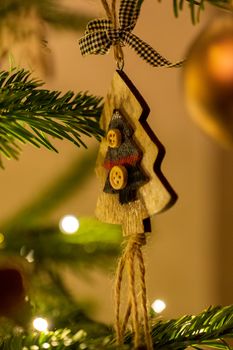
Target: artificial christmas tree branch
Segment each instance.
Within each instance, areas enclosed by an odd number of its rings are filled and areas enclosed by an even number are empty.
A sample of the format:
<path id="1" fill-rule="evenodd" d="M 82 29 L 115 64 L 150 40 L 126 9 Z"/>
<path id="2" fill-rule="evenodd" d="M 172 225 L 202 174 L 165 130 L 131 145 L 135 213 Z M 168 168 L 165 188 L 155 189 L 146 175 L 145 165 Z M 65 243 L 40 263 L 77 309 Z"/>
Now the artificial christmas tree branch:
<path id="1" fill-rule="evenodd" d="M 62 5 L 62 2 L 58 0 L 5 0 L 0 2 L 0 57 L 1 61 L 6 60 L 10 54 L 14 56 L 17 51 L 16 57 L 19 57 L 19 52 L 27 63 L 34 68 L 39 68 L 46 76 L 53 73 L 52 56 L 47 47 L 47 31 L 48 27 L 58 30 L 68 30 L 77 31 L 84 27 L 88 20 L 88 16 L 78 11 L 74 11 Z"/>
<path id="2" fill-rule="evenodd" d="M 6 0 L 0 3 L 0 28 L 8 24 L 8 19 L 11 16 L 20 16 L 22 12 L 32 11 L 32 10 L 36 12 L 41 21 L 56 29 L 74 30 L 75 31 L 82 29 L 89 19 L 85 14 L 72 11 L 62 5 L 60 1 L 50 0 Z M 21 34 L 16 32 L 19 27 L 15 26 L 11 27 L 11 31 L 15 33 L 17 36 Z"/>
<path id="3" fill-rule="evenodd" d="M 52 55 L 46 55 L 45 42 L 46 44 L 46 28 L 45 24 L 56 29 L 78 30 L 86 24 L 88 20 L 87 16 L 68 9 L 62 6 L 60 1 L 50 0 L 6 0 L 0 4 L 0 59 L 6 58 L 8 54 L 13 52 L 14 48 L 20 44 L 27 48 L 28 52 L 27 58 L 32 66 L 37 66 L 41 68 L 43 72 L 52 73 L 50 61 Z M 194 24 L 199 20 L 200 13 L 204 8 L 205 3 L 209 3 L 216 6 L 231 10 L 233 9 L 232 0 L 173 0 L 173 7 L 175 16 L 178 16 L 179 12 L 184 8 L 184 4 L 187 4 L 191 12 L 191 17 Z M 140 8 L 144 0 L 140 0 L 138 3 Z"/>
<path id="4" fill-rule="evenodd" d="M 177 320 L 172 320 L 163 322 L 159 322 L 154 325 L 152 331 L 152 335 L 156 350 L 157 349 L 184 349 L 190 346 L 197 346 L 201 345 L 210 347 L 228 349 L 228 346 L 222 342 L 222 339 L 233 338 L 233 306 L 232 306 L 220 307 L 214 307 L 207 310 L 196 316 L 184 316 Z"/>
<path id="5" fill-rule="evenodd" d="M 83 14 L 72 12 L 61 5 L 60 1 L 48 0 L 8 0 L 0 4 L 0 18 L 4 19 L 6 16 L 13 15 L 19 15 L 20 11 L 28 10 L 28 8 L 34 8 L 37 12 L 42 20 L 49 25 L 56 28 L 70 30 L 78 30 L 82 28 L 86 24 L 89 19 Z M 198 8 L 203 10 L 206 3 L 208 3 L 215 6 L 229 9 L 232 4 L 232 0 L 173 0 L 173 5 L 174 13 L 177 17 L 179 11 L 183 10 L 185 4 L 188 4 L 190 10 L 192 15 L 192 19 L 195 23 L 197 16 L 196 9 Z M 142 3 L 147 0 L 140 0 L 140 3 Z M 161 2 L 164 0 L 159 0 L 157 1 Z"/>
<path id="6" fill-rule="evenodd" d="M 102 134 L 99 129 L 97 120 L 100 114 L 101 108 L 99 104 L 100 100 L 95 97 L 80 93 L 75 96 L 73 92 L 69 92 L 61 97 L 59 92 L 38 89 L 41 83 L 30 78 L 30 73 L 22 70 L 14 73 L 4 72 L 0 73 L 0 91 L 2 95 L 0 109 L 0 153 L 9 158 L 17 159 L 20 151 L 19 145 L 16 141 L 23 143 L 30 143 L 38 147 L 43 146 L 53 150 L 55 149 L 51 142 L 46 138 L 45 134 L 49 134 L 56 138 L 62 139 L 64 138 L 68 139 L 77 145 L 85 145 L 81 139 L 80 134 L 94 135 L 97 139 Z M 53 23 L 58 23 L 61 28 L 66 22 L 70 24 L 79 22 L 70 18 L 72 15 L 59 7 L 54 11 L 55 1 L 27 1 L 10 0 L 0 5 L 0 16 L 7 16 L 12 13 L 17 16 L 22 9 L 27 9 L 36 6 L 43 19 Z M 212 1 L 204 0 L 173 0 L 174 12 L 177 16 L 179 11 L 183 8 L 184 3 L 188 1 L 194 23 L 196 20 L 196 6 L 199 10 L 204 8 L 204 3 L 208 2 L 214 5 L 226 8 L 231 7 L 232 0 L 216 0 Z M 86 119 L 83 115 L 95 117 Z M 19 101 L 23 107 L 20 109 L 18 105 Z M 61 21 L 61 17 L 66 19 Z M 141 7 L 142 0 L 139 4 Z"/>
<path id="7" fill-rule="evenodd" d="M 211 308 L 196 316 L 184 316 L 176 320 L 164 321 L 156 321 L 152 329 L 152 336 L 154 349 L 165 350 L 183 350 L 188 348 L 199 349 L 232 349 L 228 343 L 228 339 L 233 338 L 233 306 L 228 306 L 224 307 L 217 307 Z M 82 328 L 73 326 L 72 331 L 68 329 L 57 330 L 54 332 L 45 332 L 28 334 L 24 334 L 13 336 L 6 335 L 0 342 L 0 350 L 20 350 L 25 346 L 30 349 L 33 345 L 37 349 L 43 349 L 43 343 L 49 344 L 53 349 L 66 350 L 73 350 L 77 349 L 96 350 L 128 350 L 133 348 L 130 343 L 131 335 L 126 338 L 126 344 L 122 346 L 118 346 L 113 345 L 114 341 L 113 335 L 107 332 L 107 327 L 102 326 L 102 333 L 99 323 L 88 322 Z M 95 332 L 95 324 L 98 331 L 98 333 Z M 52 346 L 56 339 L 56 345 Z"/>
<path id="8" fill-rule="evenodd" d="M 81 191 L 92 175 L 96 160 L 96 150 L 89 150 L 84 155 L 72 161 L 62 174 L 60 174 L 43 188 L 41 190 L 36 196 L 34 195 L 32 199 L 23 207 L 21 207 L 19 211 L 10 215 L 5 222 L 2 222 L 0 226 L 2 232 L 14 232 L 16 227 L 22 227 L 22 231 L 26 228 L 34 226 L 46 221 L 51 213 L 62 205 L 73 194 L 78 195 L 80 189 Z"/>
<path id="9" fill-rule="evenodd" d="M 175 16 L 178 17 L 180 11 L 184 10 L 184 5 L 187 4 L 190 10 L 192 23 L 194 24 L 198 22 L 200 18 L 200 12 L 204 10 L 207 3 L 217 7 L 223 8 L 224 9 L 233 10 L 233 5 L 232 0 L 173 0 L 173 8 Z M 157 1 L 162 2 L 162 0 Z"/>
<path id="10" fill-rule="evenodd" d="M 4 239 L 5 248 L 1 250 L 1 255 L 17 255 L 21 250 L 21 256 L 26 258 L 29 253 L 33 251 L 33 259 L 38 268 L 46 270 L 49 267 L 47 263 L 49 260 L 51 264 L 63 263 L 70 266 L 91 265 L 96 265 L 109 266 L 109 261 L 119 253 L 119 247 L 121 240 L 119 226 L 108 224 L 104 224 L 93 218 L 85 217 L 79 218 L 80 226 L 77 234 L 69 235 L 62 234 L 59 229 L 58 224 L 42 225 L 35 226 L 30 228 L 21 226 L 20 228 L 15 227 L 14 232 L 10 231 L 5 232 L 5 241 Z M 16 241 L 15 237 L 21 238 Z"/>
<path id="11" fill-rule="evenodd" d="M 71 90 L 63 95 L 57 91 L 51 91 L 39 88 L 43 83 L 37 80 L 33 79 L 28 71 L 23 70 L 4 71 L 0 72 L 0 151 L 5 157 L 18 159 L 20 148 L 18 142 L 23 143 L 30 143 L 37 147 L 43 146 L 51 150 L 57 151 L 48 139 L 47 134 L 58 139 L 66 139 L 72 142 L 77 146 L 82 146 L 86 147 L 85 142 L 82 140 L 81 135 L 94 136 L 98 141 L 102 134 L 98 122 L 102 108 L 101 103 L 101 98 L 95 97 L 85 93 L 74 94 Z"/>
<path id="12" fill-rule="evenodd" d="M 207 3 L 211 5 L 225 9 L 232 10 L 233 12 L 233 4 L 232 0 L 174 0 L 170 2 L 173 4 L 173 11 L 176 18 L 179 14 L 185 7 L 186 4 L 190 10 L 192 23 L 194 24 L 198 22 L 200 18 L 200 13 L 205 10 L 205 6 Z M 139 2 L 141 7 L 142 2 L 143 3 L 147 0 L 140 0 Z M 162 2 L 164 0 L 158 0 L 158 2 Z"/>
<path id="13" fill-rule="evenodd" d="M 38 271 L 32 279 L 37 280 L 38 295 L 43 290 L 43 296 L 36 299 L 38 310 L 43 309 L 45 316 L 51 317 L 55 329 L 60 322 L 60 327 L 70 327 L 52 332 L 35 332 L 28 330 L 16 335 L 17 327 L 0 335 L 0 350 L 35 350 L 52 348 L 57 349 L 99 349 L 133 349 L 133 333 L 124 338 L 124 345 L 116 347 L 114 334 L 109 328 L 90 321 L 81 316 L 78 322 L 76 317 L 69 317 L 71 309 L 80 311 L 66 293 L 65 286 L 60 278 L 60 270 L 61 266 L 79 267 L 83 264 L 92 266 L 99 262 L 106 266 L 112 258 L 119 251 L 119 227 L 104 226 L 92 219 L 84 218 L 80 220 L 80 229 L 77 235 L 62 235 L 57 224 L 38 224 L 37 216 L 44 215 L 52 209 L 57 197 L 59 202 L 72 186 L 61 191 L 55 186 L 47 195 L 53 199 L 45 206 L 44 197 L 39 198 L 34 207 L 21 213 L 16 221 L 10 226 L 6 227 L 1 236 L 0 246 L 4 257 L 10 261 L 12 256 L 30 262 L 33 272 Z M 75 96 L 71 91 L 62 96 L 59 92 L 40 89 L 41 83 L 31 79 L 27 71 L 3 72 L 0 77 L 0 151 L 9 158 L 17 158 L 19 150 L 18 142 L 33 144 L 38 147 L 42 146 L 55 150 L 53 144 L 47 139 L 47 135 L 62 139 L 67 139 L 78 146 L 85 145 L 81 136 L 86 135 L 100 138 L 102 134 L 98 123 L 102 108 L 101 99 L 81 93 Z M 233 337 L 233 306 L 211 308 L 197 316 L 184 316 L 178 320 L 164 321 L 154 319 L 151 335 L 154 349 L 179 350 L 191 347 L 199 350 L 204 347 L 226 349 L 231 349 L 226 340 Z M 60 9 L 56 12 L 56 2 L 51 0 L 6 0 L 4 3 L 6 7 L 4 16 L 14 12 L 13 19 L 17 17 L 24 5 L 23 18 L 18 26 L 19 28 L 29 13 L 32 19 L 38 20 L 38 26 L 33 27 L 33 33 L 40 44 L 44 37 L 40 25 L 40 19 L 55 26 L 62 22 L 61 28 L 72 22 Z M 174 0 L 173 4 L 175 16 L 179 13 L 185 3 L 190 7 L 193 23 L 198 19 L 198 15 L 206 3 L 228 8 L 232 1 Z M 22 40 L 22 33 L 30 36 L 30 30 L 22 30 L 20 34 Z M 143 51 L 135 44 L 139 54 Z M 35 292 L 32 287 L 32 304 Z M 26 23 L 25 28 L 30 29 L 30 24 Z M 129 10 L 128 19 L 133 14 Z M 143 1 L 138 0 L 139 8 Z M 48 303 L 49 297 L 54 302 Z M 81 180 L 84 174 L 79 173 Z M 49 289 L 53 284 L 53 292 Z M 56 291 L 60 292 L 56 298 Z M 49 275 L 49 283 L 46 282 Z M 45 9 L 41 12 L 40 7 Z"/>

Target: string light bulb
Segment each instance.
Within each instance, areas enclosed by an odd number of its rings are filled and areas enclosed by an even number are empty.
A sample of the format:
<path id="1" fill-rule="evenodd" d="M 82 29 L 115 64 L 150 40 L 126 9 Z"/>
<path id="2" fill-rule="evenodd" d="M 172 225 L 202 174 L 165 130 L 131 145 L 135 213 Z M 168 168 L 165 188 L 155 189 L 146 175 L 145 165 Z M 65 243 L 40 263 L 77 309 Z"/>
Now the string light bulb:
<path id="1" fill-rule="evenodd" d="M 160 313 L 165 310 L 166 306 L 166 304 L 163 300 L 157 299 L 152 303 L 152 305 L 151 306 L 155 313 Z"/>
<path id="2" fill-rule="evenodd" d="M 80 225 L 79 221 L 76 216 L 72 215 L 64 215 L 66 216 L 62 217 L 59 223 L 59 227 L 62 233 L 67 234 L 73 234 L 77 232 L 80 226 Z"/>
<path id="3" fill-rule="evenodd" d="M 38 317 L 33 320 L 33 326 L 37 331 L 44 332 L 48 330 L 48 323 L 46 319 L 39 317 Z"/>

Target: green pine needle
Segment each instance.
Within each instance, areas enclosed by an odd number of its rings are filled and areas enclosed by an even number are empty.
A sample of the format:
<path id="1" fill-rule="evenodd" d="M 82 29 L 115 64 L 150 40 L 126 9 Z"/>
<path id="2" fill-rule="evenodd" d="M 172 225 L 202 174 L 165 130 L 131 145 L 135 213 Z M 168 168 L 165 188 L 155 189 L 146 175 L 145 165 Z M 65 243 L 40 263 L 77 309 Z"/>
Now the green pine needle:
<path id="1" fill-rule="evenodd" d="M 233 305 L 222 307 L 221 306 L 211 307 L 196 316 L 186 315 L 176 320 L 175 319 L 166 321 L 161 320 L 154 323 L 152 327 L 152 339 L 155 349 L 162 350 L 179 350 L 189 348 L 202 349 L 206 348 L 223 349 L 232 349 L 227 342 L 227 340 L 233 339 Z M 131 336 L 130 334 L 126 337 L 127 342 L 131 342 Z"/>
<path id="2" fill-rule="evenodd" d="M 63 6 L 62 6 L 61 2 L 54 0 L 6 0 L 0 2 L 0 27 L 1 29 L 1 24 L 5 25 L 3 21 L 11 16 L 20 16 L 24 12 L 30 10 L 34 10 L 42 21 L 48 24 L 48 25 L 57 29 L 73 30 L 76 31 L 84 28 L 86 24 L 90 19 L 90 18 L 82 13 L 73 11 Z M 11 28 L 12 32 L 16 31 L 17 27 Z M 20 35 L 20 32 L 15 34 Z"/>
<path id="3" fill-rule="evenodd" d="M 44 89 L 40 89 L 42 82 L 32 78 L 31 73 L 23 69 L 19 70 L 14 70 L 10 72 L 6 71 L 0 72 L 0 153 L 10 160 L 12 158 L 17 159 L 21 149 L 19 145 L 29 143 L 37 147 L 42 146 L 54 151 L 57 151 L 50 141 L 47 137 L 49 135 L 57 139 L 66 139 L 72 142 L 78 147 L 86 145 L 82 138 L 83 135 L 92 136 L 99 140 L 102 134 L 98 123 L 102 108 L 101 101 L 103 99 L 84 93 L 76 93 L 69 91 L 63 95 L 58 91 L 51 91 Z"/>
<path id="4" fill-rule="evenodd" d="M 59 229 L 58 223 L 51 225 L 43 226 L 23 227 L 15 228 L 14 232 L 5 231 L 5 247 L 1 251 L 2 256 L 8 256 L 10 255 L 17 256 L 20 250 L 21 255 L 26 257 L 33 250 L 34 259 L 34 263 L 41 269 L 45 270 L 50 268 L 48 261 L 52 264 L 62 263 L 76 268 L 84 265 L 88 266 L 92 265 L 104 267 L 109 265 L 113 258 L 117 256 L 120 250 L 121 239 L 122 237 L 120 225 L 105 224 L 93 218 L 84 217 L 79 219 L 80 226 L 78 232 L 72 235 L 62 234 Z M 14 238 L 20 236 L 20 240 Z"/>
<path id="5" fill-rule="evenodd" d="M 205 9 L 205 5 L 207 2 L 212 5 L 222 8 L 227 9 L 231 9 L 232 11 L 232 1 L 230 0 L 173 0 L 173 11 L 175 16 L 178 17 L 180 10 L 181 12 L 184 8 L 184 4 L 187 4 L 190 10 L 191 18 L 193 24 L 196 24 L 200 19 L 200 13 Z M 160 2 L 163 0 L 157 0 Z"/>
<path id="6" fill-rule="evenodd" d="M 156 349 L 172 349 L 176 350 L 180 349 L 184 349 L 190 346 L 204 346 L 216 348 L 229 349 L 224 340 L 222 339 L 233 338 L 233 306 L 219 307 L 212 307 L 196 316 L 184 316 L 177 320 L 163 321 L 157 323 L 153 326 L 152 333 L 153 340 Z"/>
<path id="7" fill-rule="evenodd" d="M 176 320 L 164 321 L 157 321 L 152 328 L 152 337 L 154 349 L 163 350 L 181 350 L 189 348 L 198 349 L 232 349 L 228 343 L 228 340 L 233 338 L 233 306 L 232 306 L 210 308 L 196 316 L 184 316 Z M 107 328 L 102 325 L 102 333 L 100 328 L 100 324 L 96 323 L 96 329 L 99 332 L 94 332 L 93 321 L 90 329 L 87 322 L 83 328 L 76 329 L 71 330 L 66 328 L 45 333 L 31 332 L 24 334 L 12 336 L 6 335 L 0 342 L 0 350 L 44 349 L 46 347 L 45 343 L 51 346 L 48 348 L 63 350 L 82 349 L 91 350 L 114 350 L 132 349 L 131 340 L 131 334 L 127 337 L 125 345 L 121 347 L 114 345 L 114 338 L 113 333 L 106 333 Z"/>

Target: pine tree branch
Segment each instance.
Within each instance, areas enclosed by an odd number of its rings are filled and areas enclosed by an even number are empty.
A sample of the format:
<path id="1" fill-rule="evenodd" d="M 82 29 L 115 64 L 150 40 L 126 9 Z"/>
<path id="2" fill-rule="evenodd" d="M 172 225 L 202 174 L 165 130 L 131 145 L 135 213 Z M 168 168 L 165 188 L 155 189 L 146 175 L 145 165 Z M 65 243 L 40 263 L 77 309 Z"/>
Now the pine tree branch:
<path id="1" fill-rule="evenodd" d="M 227 345 L 221 340 L 229 338 L 233 338 L 233 306 L 219 307 L 212 307 L 196 316 L 184 316 L 177 320 L 172 320 L 163 322 L 161 321 L 154 324 L 152 331 L 153 342 L 156 349 L 171 349 L 176 350 L 181 349 L 185 349 L 189 346 L 204 346 L 217 348 L 228 349 Z"/>
<path id="2" fill-rule="evenodd" d="M 90 19 L 90 17 L 81 12 L 70 9 L 63 5 L 61 0 L 4 0 L 0 2 L 0 58 L 1 62 L 8 59 L 9 55 L 14 56 L 16 51 L 16 57 L 19 57 L 19 53 L 24 62 L 31 67 L 41 70 L 46 76 L 53 73 L 52 55 L 47 48 L 47 28 L 51 27 L 56 30 L 70 30 L 74 31 L 83 30 Z"/>
<path id="3" fill-rule="evenodd" d="M 35 11 L 43 22 L 57 29 L 75 30 L 76 31 L 84 28 L 86 24 L 90 19 L 89 17 L 81 13 L 77 13 L 68 9 L 61 4 L 61 1 L 49 0 L 6 0 L 0 3 L 0 26 L 6 24 L 6 18 L 13 16 L 18 16 L 22 13 L 30 11 Z M 21 33 L 16 33 L 17 27 L 16 26 L 11 28 L 18 36 Z"/>
<path id="4" fill-rule="evenodd" d="M 35 195 L 17 212 L 11 214 L 9 218 L 7 218 L 5 222 L 1 222 L 0 229 L 2 232 L 6 232 L 14 234 L 16 228 L 22 227 L 22 232 L 27 228 L 37 225 L 37 226 L 49 220 L 49 215 L 60 206 L 73 194 L 78 195 L 78 190 L 82 189 L 85 184 L 94 173 L 97 151 L 89 149 L 87 152 L 77 159 L 73 160 L 65 170 L 43 188 L 41 188 L 40 192 Z"/>
<path id="5" fill-rule="evenodd" d="M 207 310 L 196 316 L 184 316 L 176 320 L 164 321 L 157 321 L 154 325 L 152 331 L 153 344 L 155 349 L 164 350 L 183 350 L 189 347 L 196 349 L 223 349 L 227 350 L 232 349 L 228 343 L 229 339 L 233 339 L 233 305 L 224 307 L 214 307 Z M 127 344 L 121 347 L 114 345 L 114 337 L 112 333 L 107 333 L 105 328 L 102 334 L 93 336 L 83 324 L 82 337 L 75 336 L 75 327 L 73 331 L 61 329 L 54 332 L 35 334 L 21 335 L 13 337 L 8 335 L 0 341 L 0 350 L 20 350 L 25 346 L 29 347 L 33 345 L 41 346 L 45 342 L 51 344 L 52 339 L 57 341 L 57 349 L 63 350 L 65 349 L 70 350 L 85 347 L 86 350 L 112 349 L 119 350 L 128 350 L 133 348 L 130 344 L 131 338 L 131 334 L 126 338 Z M 70 345 L 65 346 L 64 341 L 64 333 L 70 340 Z M 100 326 L 96 322 L 96 329 Z M 80 328 L 80 323 L 76 330 Z"/>
<path id="6" fill-rule="evenodd" d="M 27 227 L 15 227 L 14 232 L 4 232 L 5 236 L 5 248 L 1 249 L 1 256 L 8 256 L 16 255 L 20 252 L 21 256 L 27 257 L 33 251 L 34 262 L 40 270 L 44 270 L 49 269 L 48 260 L 52 264 L 56 264 L 60 263 L 72 267 L 79 267 L 84 265 L 88 266 L 92 265 L 104 267 L 109 266 L 114 257 L 118 256 L 122 236 L 120 226 L 102 223 L 93 218 L 83 217 L 79 218 L 80 226 L 77 234 L 69 235 L 62 234 L 59 229 L 58 224 L 50 225 Z"/>
<path id="7" fill-rule="evenodd" d="M 193 24 L 199 22 L 200 18 L 200 14 L 205 8 L 205 4 L 208 3 L 214 6 L 226 9 L 233 11 L 233 5 L 232 0 L 173 0 L 173 8 L 174 14 L 177 18 L 179 14 L 184 8 L 184 5 L 187 4 L 190 10 L 191 18 Z M 162 2 L 162 0 L 157 1 Z"/>
<path id="8" fill-rule="evenodd" d="M 27 71 L 23 70 L 4 71 L 0 72 L 0 152 L 9 159 L 13 158 L 17 159 L 20 151 L 19 143 L 29 143 L 37 147 L 42 146 L 54 151 L 57 151 L 47 137 L 49 135 L 57 139 L 66 139 L 72 142 L 78 147 L 82 146 L 86 147 L 85 143 L 80 136 L 86 135 L 90 137 L 92 136 L 99 140 L 102 134 L 98 122 L 102 108 L 101 101 L 103 99 L 84 93 L 73 94 L 72 90 L 62 95 L 61 92 L 48 90 L 39 88 L 43 83 L 37 80 L 31 78 L 31 74 Z"/>
<path id="9" fill-rule="evenodd" d="M 53 2 L 48 8 L 46 7 L 40 7 L 40 10 L 41 16 L 45 23 L 46 23 L 51 27 L 58 30 L 69 30 L 74 31 L 83 30 L 87 24 L 91 19 L 90 17 L 81 13 L 77 13 L 69 11 L 65 8 L 61 6 L 57 6 L 57 1 L 56 4 L 53 0 Z"/>

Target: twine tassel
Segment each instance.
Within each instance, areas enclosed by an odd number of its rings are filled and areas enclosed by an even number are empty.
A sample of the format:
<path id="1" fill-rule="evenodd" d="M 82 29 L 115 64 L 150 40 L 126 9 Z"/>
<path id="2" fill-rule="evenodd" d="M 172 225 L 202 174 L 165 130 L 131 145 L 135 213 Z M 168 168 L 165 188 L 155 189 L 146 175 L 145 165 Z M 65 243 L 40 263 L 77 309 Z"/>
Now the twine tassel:
<path id="1" fill-rule="evenodd" d="M 124 268 L 125 268 L 126 254 L 124 254 L 120 259 L 117 268 L 116 275 L 115 294 L 115 306 L 116 304 L 115 311 L 115 326 L 116 330 L 117 342 L 119 345 L 122 345 L 123 341 L 123 337 L 124 333 L 123 334 L 121 329 L 120 314 L 120 307 L 121 293 L 121 289 L 123 276 Z"/>
<path id="2" fill-rule="evenodd" d="M 148 350 L 152 350 L 153 349 L 152 338 L 151 340 L 149 321 L 147 309 L 147 295 L 145 277 L 145 266 L 143 257 L 141 249 L 139 248 L 137 251 L 138 260 L 139 264 L 140 273 L 141 285 L 141 289 L 142 307 L 143 313 L 144 327 L 145 339 L 147 347 Z"/>
<path id="3" fill-rule="evenodd" d="M 135 234 L 137 235 L 130 236 L 123 254 L 119 261 L 117 269 L 115 289 L 116 331 L 118 345 L 122 345 L 130 316 L 132 317 L 132 321 L 134 337 L 134 346 L 136 349 L 140 347 L 143 334 L 147 350 L 152 350 L 153 346 L 150 331 L 149 320 L 147 310 L 147 297 L 145 277 L 145 266 L 141 246 L 145 244 L 145 234 Z M 122 325 L 121 326 L 120 315 L 121 293 L 123 279 L 123 275 L 126 264 L 128 268 L 128 275 L 127 281 L 129 289 L 129 297 L 127 306 Z M 143 327 L 141 330 L 140 321 L 140 313 L 137 296 L 137 288 L 138 286 L 142 302 L 142 311 Z M 139 272 L 137 275 L 136 266 L 138 262 Z"/>
<path id="4" fill-rule="evenodd" d="M 136 349 L 139 346 L 140 342 L 140 333 L 139 318 L 138 307 L 135 284 L 135 268 L 134 260 L 136 252 L 136 248 L 137 249 L 135 245 L 133 245 L 129 253 L 129 258 L 128 256 L 129 262 L 129 284 L 131 297 L 132 309 L 133 319 L 132 321 L 133 325 L 134 337 L 134 343 Z"/>
<path id="5" fill-rule="evenodd" d="M 122 334 L 124 335 L 126 331 L 128 323 L 131 313 L 132 307 L 131 300 L 129 299 L 128 305 L 126 311 L 123 322 L 122 327 Z"/>

